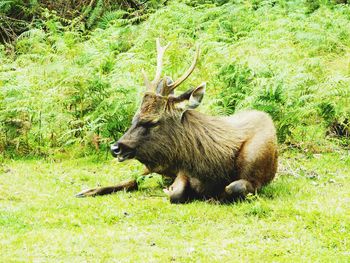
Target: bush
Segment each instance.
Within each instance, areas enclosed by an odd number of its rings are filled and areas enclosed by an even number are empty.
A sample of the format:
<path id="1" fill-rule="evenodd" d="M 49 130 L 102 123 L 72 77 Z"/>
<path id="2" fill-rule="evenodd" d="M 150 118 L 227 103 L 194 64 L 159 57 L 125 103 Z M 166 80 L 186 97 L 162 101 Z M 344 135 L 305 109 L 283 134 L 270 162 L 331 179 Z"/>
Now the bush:
<path id="1" fill-rule="evenodd" d="M 128 10 L 119 11 L 100 21 L 100 27 L 88 32 L 83 27 L 69 26 L 56 14 L 47 11 L 47 19 L 37 23 L 36 27 L 22 34 L 15 43 L 13 53 L 10 45 L 0 46 L 0 57 L 5 58 L 0 68 L 0 149 L 20 155 L 37 154 L 41 155 L 64 150 L 71 146 L 81 146 L 81 152 L 87 152 L 107 148 L 112 141 L 117 140 L 128 127 L 139 101 L 142 90 L 141 68 L 152 75 L 156 64 L 155 38 L 160 37 L 163 44 L 167 41 L 173 41 L 164 60 L 164 73 L 176 79 L 190 63 L 196 42 L 201 45 L 201 54 L 197 68 L 179 91 L 208 80 L 207 95 L 201 110 L 213 113 L 228 114 L 245 109 L 253 108 L 269 112 L 276 123 L 280 142 L 317 151 L 335 131 L 343 130 L 337 136 L 346 136 L 350 118 L 349 97 L 349 69 L 348 65 L 350 37 L 347 29 L 349 22 L 349 6 L 321 4 L 319 8 L 311 13 L 307 12 L 305 2 L 299 1 L 259 1 L 234 3 L 223 1 L 196 1 L 191 4 L 173 1 L 153 14 L 141 15 L 141 20 L 134 19 L 138 16 L 131 17 Z M 342 145 L 347 145 L 348 141 L 342 140 Z"/>
<path id="2" fill-rule="evenodd" d="M 13 0 L 8 0 L 0 2 L 0 43 L 10 42 L 15 40 L 22 33 L 33 28 L 40 28 L 51 32 L 58 27 L 67 26 L 68 28 L 81 30 L 94 28 L 98 26 L 105 29 L 111 21 L 123 18 L 133 19 L 134 22 L 143 21 L 142 16 L 162 6 L 162 2 L 154 1 L 141 1 L 137 0 L 121 1 L 86 0 L 68 1 L 61 0 L 55 1 L 45 0 L 35 1 Z"/>

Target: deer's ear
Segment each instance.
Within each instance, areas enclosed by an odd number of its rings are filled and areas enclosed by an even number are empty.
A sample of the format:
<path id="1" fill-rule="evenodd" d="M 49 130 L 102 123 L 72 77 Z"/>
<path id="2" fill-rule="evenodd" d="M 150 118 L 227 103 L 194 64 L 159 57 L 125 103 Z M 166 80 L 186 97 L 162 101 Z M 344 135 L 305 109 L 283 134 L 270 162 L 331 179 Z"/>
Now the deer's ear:
<path id="1" fill-rule="evenodd" d="M 181 107 L 183 110 L 181 114 L 181 120 L 182 122 L 185 113 L 189 110 L 197 108 L 200 104 L 202 100 L 205 93 L 206 84 L 205 82 L 203 83 L 197 87 L 189 90 L 174 99 L 178 102 L 183 102 L 186 100 L 188 101 L 185 107 Z"/>
<path id="2" fill-rule="evenodd" d="M 202 84 L 195 88 L 192 88 L 188 90 L 182 94 L 174 98 L 174 102 L 179 103 L 179 104 L 185 101 L 188 101 L 185 107 L 185 109 L 193 109 L 197 107 L 198 107 L 201 102 L 205 92 L 206 83 L 202 83 Z M 185 105 L 181 106 L 179 106 L 183 108 L 184 106 Z"/>
<path id="3" fill-rule="evenodd" d="M 193 90 L 189 98 L 189 102 L 187 107 L 190 109 L 192 109 L 197 108 L 200 104 L 202 100 L 205 93 L 206 84 L 205 82 L 203 83 Z"/>

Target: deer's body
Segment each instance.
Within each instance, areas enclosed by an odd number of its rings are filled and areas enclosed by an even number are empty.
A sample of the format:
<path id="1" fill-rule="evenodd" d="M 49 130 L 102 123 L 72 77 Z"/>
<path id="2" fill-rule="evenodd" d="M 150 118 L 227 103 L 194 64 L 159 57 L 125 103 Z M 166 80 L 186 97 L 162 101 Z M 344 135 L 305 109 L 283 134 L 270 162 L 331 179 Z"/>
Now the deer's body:
<path id="1" fill-rule="evenodd" d="M 173 91 L 193 70 L 195 61 L 187 72 L 178 81 L 160 80 L 161 58 L 167 46 L 163 49 L 157 41 L 158 53 L 158 66 L 155 80 L 151 83 L 145 76 L 145 83 L 149 89 L 144 96 L 140 109 L 135 115 L 130 129 L 112 148 L 112 154 L 121 161 L 128 159 L 135 158 L 145 165 L 149 172 L 155 172 L 174 179 L 173 184 L 164 191 L 169 195 L 171 202 L 185 202 L 194 198 L 218 198 L 222 200 L 231 200 L 254 192 L 273 179 L 277 168 L 277 145 L 276 132 L 271 118 L 265 113 L 257 111 L 246 111 L 227 117 L 209 116 L 192 109 L 200 105 L 205 89 L 205 83 L 178 96 L 174 96 Z M 81 192 L 78 196 L 98 195 L 120 190 L 120 185 L 114 187 L 93 189 Z M 137 185 L 130 180 L 123 189 L 131 190 L 136 189 Z M 189 101 L 185 108 L 179 102 Z"/>
<path id="2" fill-rule="evenodd" d="M 153 153 L 153 149 L 148 149 L 150 157 L 139 160 L 144 163 L 150 172 L 155 172 L 166 176 L 175 178 L 179 173 L 183 177 L 187 177 L 188 184 L 197 196 L 208 197 L 217 197 L 221 195 L 227 185 L 242 178 L 252 183 L 253 189 L 258 189 L 273 179 L 277 168 L 277 145 L 274 127 L 270 117 L 265 113 L 257 111 L 242 112 L 228 117 L 217 117 L 205 115 L 196 111 L 188 111 L 184 118 L 181 126 L 169 125 L 170 131 L 163 131 L 164 136 L 171 134 L 172 139 L 160 136 L 159 140 L 164 141 L 167 145 L 157 145 L 156 153 Z M 154 160 L 150 156 L 155 156 Z"/>

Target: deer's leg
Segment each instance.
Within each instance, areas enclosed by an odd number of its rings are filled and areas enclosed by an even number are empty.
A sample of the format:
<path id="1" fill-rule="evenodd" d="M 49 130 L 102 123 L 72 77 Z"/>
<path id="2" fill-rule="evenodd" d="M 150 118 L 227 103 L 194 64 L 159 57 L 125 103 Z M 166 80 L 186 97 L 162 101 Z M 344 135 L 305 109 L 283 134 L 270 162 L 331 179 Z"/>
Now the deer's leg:
<path id="1" fill-rule="evenodd" d="M 188 177 L 181 173 L 179 173 L 173 183 L 173 184 L 168 187 L 169 188 L 164 189 L 164 192 L 169 196 L 171 204 L 172 203 L 184 203 L 190 200 L 190 186 Z"/>
<path id="2" fill-rule="evenodd" d="M 125 181 L 113 186 L 101 187 L 84 190 L 74 196 L 78 197 L 83 197 L 94 196 L 111 194 L 118 191 L 133 191 L 138 189 L 138 185 L 137 184 L 136 179 L 131 180 Z"/>
<path id="3" fill-rule="evenodd" d="M 113 186 L 101 187 L 88 189 L 84 190 L 74 196 L 81 198 L 82 197 L 96 196 L 111 194 L 118 191 L 133 191 L 138 190 L 138 185 L 136 179 L 131 179 L 133 180 L 129 180 L 125 181 Z M 146 167 L 144 167 L 142 175 L 147 175 L 151 173 Z"/>
<path id="4" fill-rule="evenodd" d="M 223 194 L 222 199 L 227 200 L 232 200 L 241 198 L 245 198 L 249 193 L 254 193 L 255 189 L 252 183 L 244 179 L 240 179 L 240 180 L 235 181 L 226 186 Z"/>

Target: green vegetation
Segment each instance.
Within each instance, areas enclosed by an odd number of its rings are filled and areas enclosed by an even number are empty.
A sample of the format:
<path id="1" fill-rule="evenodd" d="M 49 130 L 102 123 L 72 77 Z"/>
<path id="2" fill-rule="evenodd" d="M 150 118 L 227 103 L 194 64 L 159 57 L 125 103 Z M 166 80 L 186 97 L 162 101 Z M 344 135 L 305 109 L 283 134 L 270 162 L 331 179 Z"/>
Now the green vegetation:
<path id="1" fill-rule="evenodd" d="M 185 86 L 197 84 L 208 80 L 208 95 L 205 101 L 207 111 L 222 114 L 248 108 L 262 109 L 270 113 L 276 122 L 280 141 L 319 152 L 329 149 L 328 142 L 333 140 L 331 135 L 347 135 L 335 141 L 335 145 L 348 145 L 350 105 L 349 101 L 350 79 L 349 58 L 350 30 L 349 15 L 350 7 L 346 5 L 321 5 L 310 14 L 307 4 L 297 1 L 289 3 L 264 1 L 228 3 L 203 3 L 198 2 L 184 3 L 174 1 L 149 16 L 142 24 L 123 17 L 112 19 L 104 30 L 98 27 L 89 33 L 62 25 L 57 15 L 48 17 L 43 26 L 33 28 L 21 34 L 13 45 L 3 45 L 0 49 L 2 62 L 0 70 L 0 148 L 10 155 L 45 155 L 60 152 L 72 145 L 85 153 L 96 149 L 96 139 L 103 150 L 126 130 L 137 104 L 135 97 L 140 97 L 143 87 L 140 72 L 143 67 L 149 74 L 153 74 L 155 65 L 155 38 L 159 37 L 164 41 L 173 41 L 166 58 L 165 73 L 176 78 L 188 64 L 191 59 L 195 43 L 200 44 L 202 51 L 198 68 Z"/>
<path id="2" fill-rule="evenodd" d="M 37 161 L 26 161 L 6 162 L 1 168 L 4 173 L 0 177 L 0 242 L 2 262 L 80 262 L 84 261 L 107 262 L 214 262 L 349 262 L 350 207 L 349 178 L 350 156 L 339 158 L 340 153 L 304 156 L 300 154 L 290 152 L 281 158 L 279 174 L 275 181 L 256 196 L 252 196 L 249 201 L 228 205 L 220 205 L 199 201 L 184 205 L 171 205 L 158 186 L 158 178 L 147 179 L 144 191 L 131 193 L 118 193 L 114 195 L 84 199 L 75 198 L 73 194 L 83 188 L 98 184 L 107 185 L 133 176 L 140 167 L 136 162 L 121 164 L 113 161 L 96 163 L 91 159 L 79 159 L 59 162 Z"/>
<path id="3" fill-rule="evenodd" d="M 348 190 L 350 186 L 350 6 L 345 1 L 315 0 L 273 1 L 269 0 L 123 1 L 84 0 L 72 1 L 37 1 L 7 0 L 0 3 L 0 262 L 48 261 L 73 262 L 79 261 L 164 262 L 222 261 L 313 262 L 348 262 L 350 258 L 350 195 Z M 74 194 L 85 188 L 112 184 L 141 174 L 141 166 L 137 162 L 117 163 L 108 154 L 109 145 L 120 137 L 128 127 L 144 90 L 140 72 L 143 68 L 151 77 L 154 73 L 156 61 L 155 40 L 159 36 L 162 43 L 173 42 L 165 56 L 164 73 L 176 79 L 191 62 L 196 44 L 200 44 L 201 54 L 197 68 L 180 90 L 207 81 L 207 92 L 200 110 L 212 114 L 231 114 L 236 111 L 255 108 L 270 113 L 276 123 L 281 151 L 279 173 L 275 181 L 247 201 L 229 205 L 219 205 L 208 202 L 196 202 L 184 205 L 170 205 L 161 188 L 162 181 L 158 176 L 140 181 L 144 191 L 133 193 L 119 193 L 112 196 L 83 199 L 74 199 Z"/>
<path id="4" fill-rule="evenodd" d="M 80 0 L 71 1 L 59 0 L 54 1 L 46 0 L 4 0 L 0 2 L 0 41 L 14 41 L 22 33 L 33 28 L 43 28 L 50 31 L 57 26 L 61 27 L 65 26 L 69 30 L 76 30 L 83 31 L 87 29 L 91 29 L 95 27 L 106 28 L 112 20 L 123 18 L 128 19 L 130 22 L 137 23 L 147 18 L 147 14 L 151 12 L 156 8 L 162 6 L 162 1 L 148 1 L 130 0 L 126 1 Z"/>

